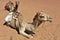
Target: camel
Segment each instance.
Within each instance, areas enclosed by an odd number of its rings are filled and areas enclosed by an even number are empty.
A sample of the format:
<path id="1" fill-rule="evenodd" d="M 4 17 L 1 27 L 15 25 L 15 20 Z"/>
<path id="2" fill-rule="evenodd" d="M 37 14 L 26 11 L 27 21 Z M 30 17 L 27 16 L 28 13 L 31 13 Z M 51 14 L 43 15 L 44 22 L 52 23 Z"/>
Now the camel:
<path id="1" fill-rule="evenodd" d="M 52 22 L 52 18 L 44 13 L 45 12 L 37 12 L 33 19 L 33 22 L 30 23 L 30 22 L 25 21 L 22 15 L 21 14 L 18 18 L 18 20 L 13 20 L 12 18 L 11 25 L 12 27 L 13 25 L 13 28 L 17 29 L 19 33 L 28 38 L 33 38 L 33 35 L 32 37 L 33 34 L 29 34 L 25 32 L 26 30 L 30 32 L 32 32 L 41 24 L 48 21 L 51 22 Z"/>
<path id="2" fill-rule="evenodd" d="M 48 21 L 50 22 L 52 22 L 52 18 L 50 16 L 46 15 L 47 14 L 41 11 L 41 12 L 37 12 L 36 15 L 34 16 L 34 18 L 33 18 L 33 22 L 30 23 L 30 22 L 28 22 L 24 20 L 23 15 L 20 12 L 17 11 L 17 7 L 14 8 L 14 10 L 12 12 L 16 12 L 13 14 L 13 17 L 12 17 L 13 19 L 11 21 L 9 26 L 12 28 L 16 29 L 18 31 L 18 33 L 28 38 L 33 38 L 33 34 L 35 34 L 33 31 L 41 24 Z M 33 34 L 28 34 L 28 32 L 33 32 Z M 11 8 L 8 8 L 9 10 L 8 11 L 11 10 Z M 10 7 L 11 5 L 9 5 Z M 28 31 L 26 32 L 26 31 Z M 13 7 L 13 6 L 12 7 Z"/>

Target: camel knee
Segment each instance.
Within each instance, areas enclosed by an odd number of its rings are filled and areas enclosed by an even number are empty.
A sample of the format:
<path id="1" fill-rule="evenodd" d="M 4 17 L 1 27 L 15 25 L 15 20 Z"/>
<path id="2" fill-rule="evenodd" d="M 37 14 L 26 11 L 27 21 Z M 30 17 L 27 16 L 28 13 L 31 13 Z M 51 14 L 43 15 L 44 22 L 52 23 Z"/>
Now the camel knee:
<path id="1" fill-rule="evenodd" d="M 19 31 L 21 35 L 22 33 L 23 35 L 24 31 Z"/>

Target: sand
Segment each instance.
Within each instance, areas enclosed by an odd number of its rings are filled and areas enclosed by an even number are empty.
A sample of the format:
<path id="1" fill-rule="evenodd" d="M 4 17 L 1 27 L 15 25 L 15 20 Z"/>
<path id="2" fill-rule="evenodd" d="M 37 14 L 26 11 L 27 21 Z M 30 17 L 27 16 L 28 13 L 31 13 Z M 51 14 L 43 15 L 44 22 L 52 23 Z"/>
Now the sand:
<path id="1" fill-rule="evenodd" d="M 36 13 L 36 12 L 40 12 L 41 10 L 45 10 L 43 11 L 47 13 L 46 14 L 50 15 L 53 19 L 52 18 L 52 23 L 47 22 L 42 24 L 34 31 L 35 33 L 34 38 L 27 39 L 27 38 L 23 36 L 18 34 L 17 31 L 7 26 L 3 25 L 4 21 L 4 19 L 6 16 L 7 14 L 8 16 L 8 12 L 5 10 L 4 9 L 5 4 L 10 0 L 1 0 L 0 1 L 0 40 L 10 40 L 12 37 L 12 40 L 60 40 L 60 0 L 18 0 L 20 1 L 19 8 L 18 9 L 24 17 L 26 21 L 27 19 L 28 22 L 32 22 L 32 20 L 34 16 Z M 11 0 L 12 2 L 19 1 L 17 0 Z"/>

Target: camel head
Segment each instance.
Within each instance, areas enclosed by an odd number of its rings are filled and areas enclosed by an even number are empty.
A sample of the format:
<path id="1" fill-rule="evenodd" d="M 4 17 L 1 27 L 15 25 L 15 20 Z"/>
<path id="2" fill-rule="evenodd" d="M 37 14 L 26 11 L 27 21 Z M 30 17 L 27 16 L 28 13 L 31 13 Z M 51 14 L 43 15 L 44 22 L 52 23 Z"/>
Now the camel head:
<path id="1" fill-rule="evenodd" d="M 37 12 L 37 17 L 39 21 L 42 21 L 46 22 L 47 21 L 52 22 L 52 18 L 48 15 L 47 15 L 43 12 Z"/>

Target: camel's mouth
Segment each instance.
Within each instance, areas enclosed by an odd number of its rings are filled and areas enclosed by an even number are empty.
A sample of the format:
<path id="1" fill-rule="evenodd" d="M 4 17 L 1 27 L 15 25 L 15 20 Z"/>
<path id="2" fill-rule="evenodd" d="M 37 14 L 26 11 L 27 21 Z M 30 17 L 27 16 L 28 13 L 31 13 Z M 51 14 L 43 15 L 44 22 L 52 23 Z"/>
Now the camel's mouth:
<path id="1" fill-rule="evenodd" d="M 52 22 L 52 18 L 50 16 L 49 19 L 46 21 Z"/>
<path id="2" fill-rule="evenodd" d="M 50 22 L 52 22 L 52 20 L 47 20 Z"/>

